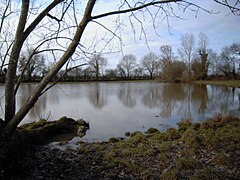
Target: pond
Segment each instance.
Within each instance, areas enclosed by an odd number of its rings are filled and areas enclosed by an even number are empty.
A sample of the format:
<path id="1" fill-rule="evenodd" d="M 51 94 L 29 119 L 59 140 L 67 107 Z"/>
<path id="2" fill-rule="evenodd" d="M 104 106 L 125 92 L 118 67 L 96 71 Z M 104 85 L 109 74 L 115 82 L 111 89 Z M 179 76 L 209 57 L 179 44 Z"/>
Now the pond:
<path id="1" fill-rule="evenodd" d="M 155 127 L 163 131 L 170 127 L 176 127 L 176 124 L 183 119 L 191 119 L 195 122 L 200 122 L 212 116 L 216 113 L 220 113 L 224 115 L 234 115 L 239 117 L 240 113 L 240 89 L 217 86 L 205 85 L 183 84 L 148 82 L 92 82 L 90 83 L 61 83 L 55 86 L 42 96 L 34 107 L 25 118 L 22 123 L 30 122 L 38 120 L 42 118 L 49 120 L 49 121 L 58 119 L 63 116 L 70 117 L 74 119 L 83 119 L 90 123 L 90 128 L 82 140 L 91 142 L 94 141 L 106 141 L 111 137 L 124 137 L 125 132 L 144 131 L 151 127 Z M 26 101 L 29 94 L 33 91 L 35 84 L 22 84 L 17 95 L 17 109 Z M 4 86 L 0 86 L 1 103 L 0 106 L 0 117 L 3 118 L 4 98 L 2 98 L 4 93 Z"/>

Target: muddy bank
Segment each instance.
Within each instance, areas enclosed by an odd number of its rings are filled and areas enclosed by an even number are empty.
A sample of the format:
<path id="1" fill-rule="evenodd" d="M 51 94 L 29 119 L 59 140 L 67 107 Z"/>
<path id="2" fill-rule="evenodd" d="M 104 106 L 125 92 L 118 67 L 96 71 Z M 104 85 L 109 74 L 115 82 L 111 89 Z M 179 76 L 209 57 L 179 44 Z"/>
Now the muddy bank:
<path id="1" fill-rule="evenodd" d="M 130 137 L 126 137 L 122 140 L 112 139 L 111 142 L 91 143 L 79 143 L 79 148 L 74 150 L 68 149 L 63 150 L 56 146 L 48 145 L 32 148 L 30 152 L 19 163 L 20 173 L 14 172 L 10 173 L 12 179 L 225 179 L 239 179 L 240 175 L 240 119 L 233 117 L 223 117 L 218 115 L 213 118 L 211 118 L 200 124 L 192 124 L 191 121 L 184 121 L 180 123 L 178 129 L 169 129 L 164 133 L 153 128 L 145 133 L 138 132 L 132 133 L 126 133 Z"/>
<path id="2" fill-rule="evenodd" d="M 24 169 L 24 161 L 28 159 L 36 148 L 38 148 L 43 145 L 48 144 L 55 141 L 59 141 L 59 137 L 64 137 L 66 142 L 77 136 L 81 137 L 85 135 L 86 130 L 89 129 L 89 124 L 84 121 L 85 120 L 80 120 L 76 121 L 70 118 L 64 117 L 55 121 L 49 122 L 45 120 L 41 120 L 37 122 L 26 124 L 18 128 L 14 134 L 10 137 L 4 137 L 2 132 L 0 139 L 0 177 L 6 179 L 11 179 L 11 176 L 19 176 Z"/>

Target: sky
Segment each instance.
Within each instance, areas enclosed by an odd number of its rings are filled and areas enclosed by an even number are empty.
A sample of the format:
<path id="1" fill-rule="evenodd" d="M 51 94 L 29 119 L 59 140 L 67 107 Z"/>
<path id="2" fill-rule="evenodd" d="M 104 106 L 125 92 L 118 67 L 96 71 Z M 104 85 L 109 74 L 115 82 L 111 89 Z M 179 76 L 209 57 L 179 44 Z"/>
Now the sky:
<path id="1" fill-rule="evenodd" d="M 180 38 L 183 33 L 192 33 L 195 37 L 197 47 L 198 36 L 201 31 L 209 37 L 209 43 L 208 48 L 213 48 L 218 54 L 224 46 L 229 45 L 235 42 L 240 42 L 240 16 L 236 16 L 230 13 L 229 9 L 218 4 L 210 0 L 203 0 L 197 3 L 208 10 L 213 12 L 213 14 L 208 13 L 203 10 L 199 10 L 197 14 L 195 12 L 187 11 L 181 15 L 181 19 L 177 18 L 169 18 L 169 23 L 161 17 L 155 21 L 158 26 L 154 32 L 152 20 L 146 13 L 144 17 L 140 16 L 146 34 L 146 38 L 141 34 L 139 23 L 134 22 L 135 30 L 136 34 L 133 33 L 129 20 L 129 14 L 122 17 L 121 16 L 123 24 L 121 31 L 121 36 L 123 44 L 121 53 L 103 54 L 108 60 L 108 68 L 115 68 L 117 64 L 125 54 L 133 54 L 138 58 L 138 63 L 143 56 L 151 51 L 159 55 L 159 49 L 161 45 L 171 45 L 176 56 L 177 54 L 177 50 L 180 45 Z M 103 2 L 98 4 L 93 14 L 97 14 L 108 11 L 114 7 L 116 3 L 113 1 L 106 0 Z M 104 18 L 98 21 L 110 29 L 114 29 L 113 21 L 117 18 L 113 16 L 114 17 Z M 90 28 L 88 32 L 92 32 L 92 34 L 98 34 L 98 37 L 107 30 L 101 27 L 90 24 Z M 113 42 L 117 44 L 117 37 Z M 176 8 L 176 13 L 181 14 Z M 147 45 L 146 43 L 146 39 L 147 37 Z"/>
<path id="2" fill-rule="evenodd" d="M 183 14 L 179 7 L 173 5 L 172 7 L 175 14 L 180 16 L 180 18 L 173 17 L 165 18 L 165 14 L 161 12 L 154 22 L 153 21 L 149 13 L 156 14 L 156 9 L 152 8 L 148 8 L 149 12 L 139 13 L 137 15 L 139 22 L 132 17 L 130 19 L 130 13 L 119 16 L 108 16 L 104 18 L 93 20 L 95 21 L 89 23 L 80 42 L 88 52 L 103 52 L 103 56 L 108 59 L 107 69 L 116 67 L 123 55 L 132 54 L 136 56 L 138 62 L 148 53 L 151 51 L 158 55 L 160 54 L 159 50 L 161 45 L 171 45 L 176 56 L 178 56 L 177 50 L 180 46 L 180 36 L 186 33 L 192 33 L 195 37 L 197 46 L 199 32 L 204 33 L 209 39 L 209 43 L 208 47 L 219 53 L 224 46 L 229 45 L 235 42 L 240 42 L 240 16 L 236 16 L 230 13 L 229 9 L 216 3 L 212 0 L 203 0 L 199 1 L 193 0 L 187 0 L 193 3 L 197 3 L 200 6 L 214 13 L 208 13 L 201 9 L 196 13 L 190 9 L 197 9 L 193 7 L 188 8 Z M 96 15 L 107 12 L 117 10 L 120 2 L 124 0 L 98 0 L 93 10 L 93 16 Z M 76 10 L 78 13 L 79 17 L 82 17 L 87 0 L 75 1 Z M 37 7 L 44 7 L 52 1 L 49 0 L 42 1 L 38 0 L 35 0 L 33 5 Z M 51 27 L 51 21 L 50 23 L 47 18 L 45 22 L 45 31 L 56 27 Z M 73 35 L 74 29 L 70 29 L 68 34 L 64 34 L 64 36 Z M 165 11 L 170 12 L 169 6 L 165 4 L 164 9 Z M 34 16 L 30 16 L 28 23 L 30 23 Z M 34 39 L 30 39 L 29 43 L 34 44 Z M 35 31 L 40 34 L 44 31 L 40 30 Z M 19 0 L 16 0 L 18 5 L 21 4 Z M 62 41 L 61 44 L 69 44 Z M 60 11 L 61 6 L 56 10 Z M 17 26 L 10 26 L 14 29 Z M 153 29 L 153 23 L 156 27 Z M 127 0 L 131 2 L 135 0 Z M 64 33 L 68 33 L 67 29 Z M 114 32 L 116 36 L 112 36 Z M 51 58 L 49 58 L 49 62 L 51 62 Z M 14 21 L 16 23 L 18 19 Z M 108 46 L 105 46 L 107 42 Z"/>

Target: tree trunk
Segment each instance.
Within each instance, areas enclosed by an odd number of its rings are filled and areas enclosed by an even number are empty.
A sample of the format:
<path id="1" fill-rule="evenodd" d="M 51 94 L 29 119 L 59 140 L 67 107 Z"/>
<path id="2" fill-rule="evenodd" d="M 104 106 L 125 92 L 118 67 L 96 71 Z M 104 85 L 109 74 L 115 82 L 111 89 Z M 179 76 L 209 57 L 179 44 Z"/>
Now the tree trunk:
<path id="1" fill-rule="evenodd" d="M 28 14 L 29 6 L 29 0 L 23 0 L 22 3 L 21 14 L 19 19 L 19 23 L 16 31 L 15 40 L 12 48 L 11 55 L 9 61 L 8 69 L 6 77 L 5 90 L 5 120 L 7 124 L 14 116 L 15 114 L 15 94 L 14 90 L 15 84 L 16 72 L 19 55 L 24 41 L 23 38 L 23 34 Z"/>
<path id="2" fill-rule="evenodd" d="M 29 10 L 29 0 L 22 0 L 21 14 L 20 15 L 18 26 L 16 31 L 15 38 L 12 48 L 7 71 L 5 87 L 5 118 L 6 124 L 11 121 L 15 114 L 15 93 L 16 95 L 15 89 L 15 85 L 16 71 L 20 52 L 22 48 L 24 42 L 27 38 L 29 35 L 41 21 L 48 13 L 50 11 L 56 6 L 64 0 L 54 0 L 46 9 L 42 11 L 39 15 L 29 26 L 25 31 L 25 28 L 28 14 Z"/>
<path id="3" fill-rule="evenodd" d="M 153 74 L 154 73 L 150 72 L 150 79 L 153 79 Z"/>
<path id="4" fill-rule="evenodd" d="M 17 126 L 22 120 L 37 101 L 39 97 L 40 97 L 43 90 L 44 90 L 48 83 L 58 72 L 69 59 L 73 54 L 79 43 L 83 33 L 87 25 L 91 20 L 91 14 L 93 7 L 95 3 L 95 0 L 89 0 L 83 17 L 80 23 L 77 28 L 75 35 L 71 43 L 65 52 L 60 59 L 55 65 L 47 74 L 38 85 L 35 89 L 34 91 L 27 101 L 16 114 L 10 121 L 4 129 L 4 133 L 7 135 L 11 135 L 13 133 Z"/>
<path id="5" fill-rule="evenodd" d="M 235 80 L 236 78 L 236 72 L 235 67 L 235 63 L 233 62 L 232 76 L 232 79 Z"/>
<path id="6" fill-rule="evenodd" d="M 96 68 L 96 79 L 98 82 L 99 78 L 99 65 L 97 61 Z"/>

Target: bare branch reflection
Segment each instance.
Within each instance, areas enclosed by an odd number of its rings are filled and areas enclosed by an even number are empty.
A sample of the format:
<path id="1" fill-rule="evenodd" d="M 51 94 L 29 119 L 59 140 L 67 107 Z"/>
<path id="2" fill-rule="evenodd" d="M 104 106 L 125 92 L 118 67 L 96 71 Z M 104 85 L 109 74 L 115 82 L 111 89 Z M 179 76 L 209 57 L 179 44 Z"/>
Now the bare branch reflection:
<path id="1" fill-rule="evenodd" d="M 162 99 L 162 86 L 160 86 L 156 84 L 150 84 L 152 85 L 148 88 L 146 88 L 146 92 L 144 93 L 142 98 L 142 102 L 145 106 L 146 107 L 152 109 L 156 108 L 160 106 L 162 102 L 161 103 Z"/>
<path id="2" fill-rule="evenodd" d="M 119 99 L 125 107 L 129 107 L 131 108 L 135 106 L 136 106 L 136 101 L 137 95 L 134 91 L 135 89 L 133 85 L 134 84 L 128 83 L 121 83 L 118 93 L 118 97 Z"/>
<path id="3" fill-rule="evenodd" d="M 90 103 L 97 109 L 102 109 L 106 104 L 107 106 L 107 96 L 106 91 L 103 90 L 101 84 L 97 82 L 95 83 L 90 83 L 89 86 L 87 94 L 88 92 L 88 98 Z"/>
<path id="4" fill-rule="evenodd" d="M 186 98 L 186 92 L 184 88 L 185 87 L 181 85 L 183 84 L 177 84 L 171 83 L 173 84 L 168 83 L 170 84 L 166 84 L 163 86 L 162 101 L 161 110 L 160 114 L 162 118 L 168 118 L 172 116 L 172 112 L 174 108 L 177 108 L 179 112 L 180 111 L 185 109 L 185 107 L 177 105 L 180 103 L 178 102 L 183 102 Z"/>
<path id="5" fill-rule="evenodd" d="M 195 106 L 196 109 L 198 109 L 198 113 L 200 114 L 204 114 L 207 108 L 208 100 L 209 99 L 208 96 L 207 86 L 205 85 L 200 85 L 198 86 L 194 86 L 192 91 L 191 94 L 193 106 Z"/>

